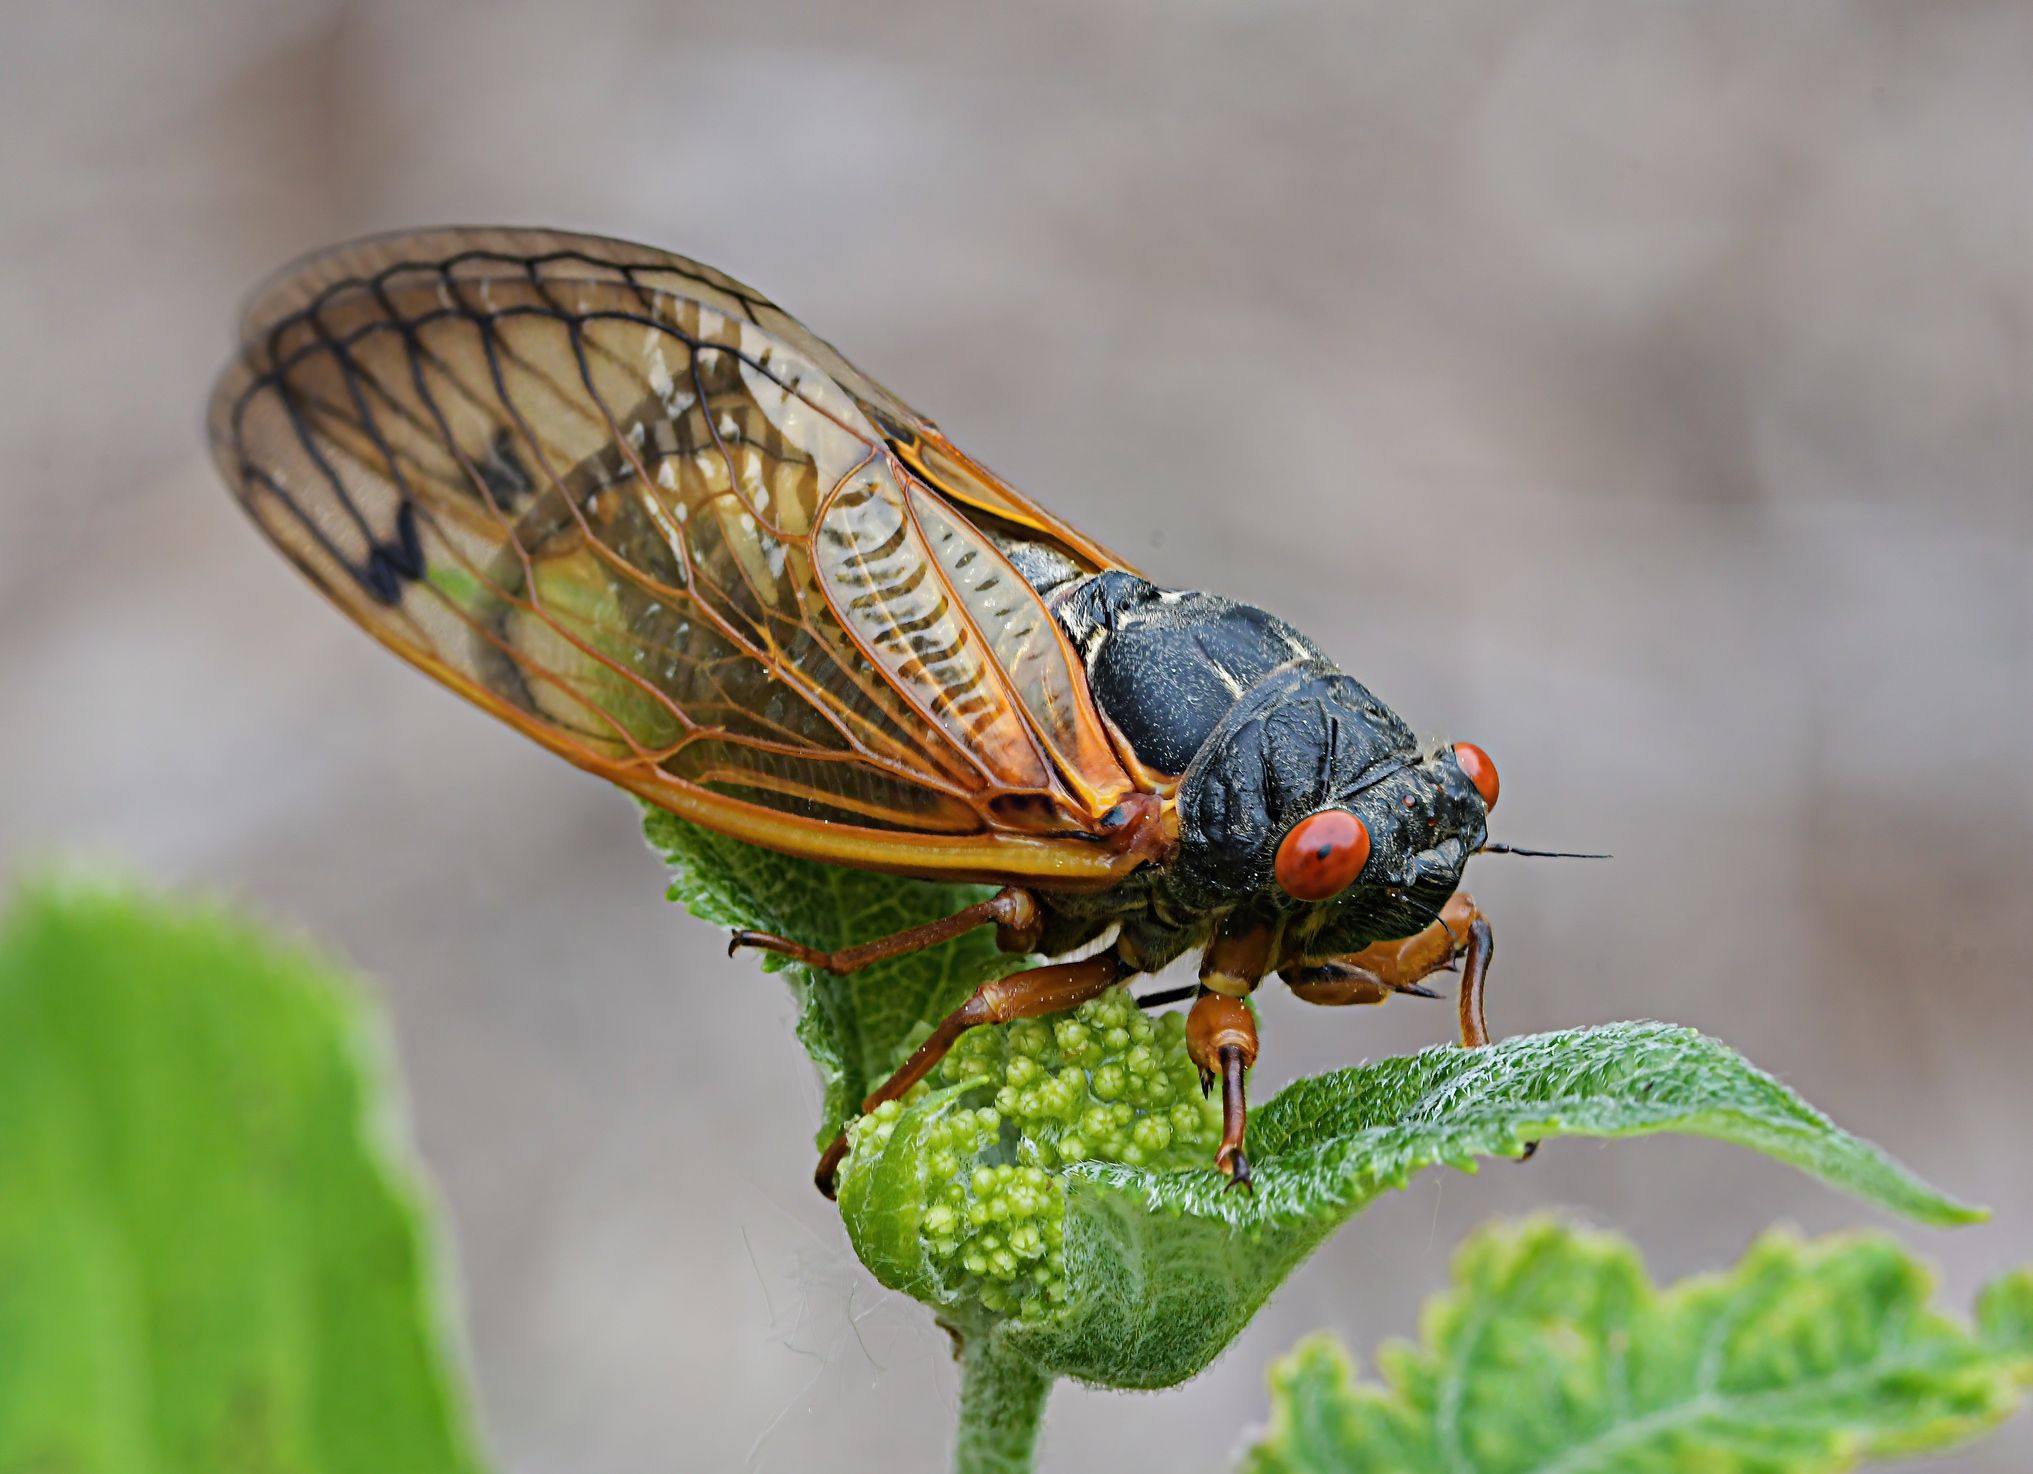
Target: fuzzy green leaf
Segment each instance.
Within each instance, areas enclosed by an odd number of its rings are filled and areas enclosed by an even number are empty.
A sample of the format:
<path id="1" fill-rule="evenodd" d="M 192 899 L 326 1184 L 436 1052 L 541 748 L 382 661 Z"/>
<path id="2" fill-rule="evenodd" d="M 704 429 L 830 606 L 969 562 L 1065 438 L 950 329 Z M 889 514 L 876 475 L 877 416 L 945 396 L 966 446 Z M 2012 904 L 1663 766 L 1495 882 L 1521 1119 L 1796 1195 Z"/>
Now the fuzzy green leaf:
<path id="1" fill-rule="evenodd" d="M 418 1189 L 387 1112 L 382 1042 L 350 984 L 327 964 L 215 912 L 177 909 L 114 886 L 68 882 L 29 889 L 0 928 L 0 1471 L 63 1470 L 73 1474 L 168 1474 L 235 1469 L 448 1473 L 477 1467 L 466 1409 L 437 1296 Z"/>
<path id="2" fill-rule="evenodd" d="M 1420 1345 L 1389 1344 L 1380 1355 L 1383 1384 L 1358 1382 L 1348 1353 L 1330 1336 L 1311 1337 L 1272 1367 L 1273 1425 L 1243 1463 L 1248 1474 L 1837 1474 L 1868 1458 L 1906 1457 L 1970 1440 L 2012 1412 L 2033 1376 L 2033 1346 L 2020 1313 L 2033 1279 L 2021 1272 L 1985 1292 L 1978 1334 L 1931 1308 L 1932 1278 L 1893 1241 L 1873 1234 L 1805 1242 L 1785 1232 L 1763 1237 L 1731 1272 L 1655 1289 L 1633 1248 L 1618 1238 L 1536 1221 L 1478 1232 L 1457 1256 L 1453 1288 L 1427 1307 Z"/>
<path id="3" fill-rule="evenodd" d="M 1978 1299 L 1978 1328 L 1986 1344 L 2001 1353 L 2033 1360 L 2033 1266 L 2003 1275 L 1987 1286 Z"/>
<path id="4" fill-rule="evenodd" d="M 644 831 L 649 845 L 674 869 L 668 897 L 712 925 L 770 931 L 829 952 L 941 918 L 993 893 L 985 887 L 929 884 L 795 859 L 718 835 L 645 805 Z M 983 981 L 1025 965 L 1027 959 L 998 951 L 992 928 L 983 928 L 942 946 L 843 976 L 820 972 L 771 954 L 758 954 L 765 970 L 782 971 L 801 1007 L 797 1036 L 820 1071 L 826 1096 L 817 1138 L 822 1147 L 856 1114 L 862 1100 L 898 1066 L 918 1039 Z"/>
<path id="5" fill-rule="evenodd" d="M 1484 1050 L 1438 1047 L 1294 1082 L 1251 1116 L 1255 1194 L 1233 1193 L 1215 1171 L 1084 1161 L 1058 1167 L 1052 1181 L 1063 1191 L 1063 1308 L 993 1319 L 993 1332 L 1058 1374 L 1115 1386 L 1166 1387 L 1198 1372 L 1238 1333 L 1265 1298 L 1331 1231 L 1382 1191 L 1402 1186 L 1417 1170 L 1441 1164 L 1471 1170 L 1480 1156 L 1517 1157 L 1528 1141 L 1670 1132 L 1699 1134 L 1756 1148 L 1868 1200 L 1932 1223 L 1968 1222 L 1980 1214 L 1935 1192 L 1873 1146 L 1848 1135 L 1725 1046 L 1692 1031 L 1649 1022 L 1505 1039 Z M 980 1105 L 981 1086 L 955 1085 L 917 1099 L 887 1120 L 859 1124 L 841 1200 L 851 1238 L 877 1278 L 938 1304 L 958 1324 L 976 1320 L 981 1298 L 942 1266 L 922 1223 L 943 1182 L 915 1149 L 935 1121 Z M 980 1162 L 1022 1157 L 1026 1144 L 999 1139 L 984 1146 Z"/>
<path id="6" fill-rule="evenodd" d="M 1146 1020 L 1116 994 L 1086 1005 L 1073 1017 L 970 1032 L 926 1091 L 856 1122 L 840 1185 L 843 1219 L 858 1254 L 879 1279 L 932 1305 L 950 1323 L 1043 1371 L 1117 1387 L 1168 1387 L 1205 1368 L 1300 1261 L 1354 1211 L 1423 1168 L 1520 1154 L 1531 1140 L 1680 1131 L 1757 1148 L 1861 1197 L 1928 1222 L 1960 1223 L 1981 1215 L 1933 1191 L 1875 1148 L 1847 1134 L 1725 1046 L 1687 1029 L 1640 1022 L 1502 1041 L 1489 1049 L 1438 1048 L 1295 1082 L 1251 1115 L 1249 1144 L 1256 1192 L 1237 1194 L 1209 1165 L 1217 1119 L 1198 1097 L 1176 1015 Z M 650 841 L 683 871 L 671 893 L 720 925 L 756 925 L 830 948 L 951 911 L 976 894 L 785 860 L 652 815 Z M 790 969 L 806 1003 L 800 1033 L 829 1081 L 828 1117 L 820 1136 L 979 978 L 1011 966 L 984 933 L 845 979 Z"/>

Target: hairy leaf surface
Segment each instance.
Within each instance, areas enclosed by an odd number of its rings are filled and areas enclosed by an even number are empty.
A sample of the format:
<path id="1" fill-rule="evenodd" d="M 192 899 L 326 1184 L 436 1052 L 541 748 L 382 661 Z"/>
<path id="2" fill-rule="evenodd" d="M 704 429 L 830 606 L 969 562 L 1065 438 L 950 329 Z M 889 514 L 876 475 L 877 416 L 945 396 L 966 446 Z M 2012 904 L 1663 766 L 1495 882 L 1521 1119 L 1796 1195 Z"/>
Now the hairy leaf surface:
<path id="1" fill-rule="evenodd" d="M 1765 1235 L 1731 1271 L 1656 1288 L 1626 1241 L 1541 1220 L 1479 1231 L 1457 1255 L 1453 1288 L 1427 1306 L 1419 1344 L 1388 1344 L 1379 1355 L 1382 1382 L 1359 1381 L 1348 1353 L 1332 1336 L 1311 1337 L 1271 1368 L 1272 1428 L 1244 1461 L 1245 1474 L 1783 1474 L 1839 1474 L 1866 1459 L 1914 1456 L 1970 1440 L 2016 1409 L 2033 1374 L 2033 1324 L 2022 1317 L 2033 1275 L 2020 1270 L 1985 1291 L 1974 1330 L 1931 1307 L 1932 1277 L 1889 1238 L 1866 1234 L 1805 1242 L 1787 1232 Z"/>

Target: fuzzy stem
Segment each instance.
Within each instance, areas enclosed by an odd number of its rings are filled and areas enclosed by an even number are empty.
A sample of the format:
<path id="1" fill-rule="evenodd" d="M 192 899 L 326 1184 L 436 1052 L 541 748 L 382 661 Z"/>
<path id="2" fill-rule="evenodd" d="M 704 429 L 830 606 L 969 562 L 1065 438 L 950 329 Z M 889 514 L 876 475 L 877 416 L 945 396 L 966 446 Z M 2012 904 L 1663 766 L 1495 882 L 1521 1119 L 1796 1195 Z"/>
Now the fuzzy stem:
<path id="1" fill-rule="evenodd" d="M 1005 1347 L 1000 1337 L 992 1331 L 968 1337 L 961 1353 L 962 1383 L 953 1468 L 954 1474 L 1031 1474 L 1046 1403 L 1053 1379 Z"/>

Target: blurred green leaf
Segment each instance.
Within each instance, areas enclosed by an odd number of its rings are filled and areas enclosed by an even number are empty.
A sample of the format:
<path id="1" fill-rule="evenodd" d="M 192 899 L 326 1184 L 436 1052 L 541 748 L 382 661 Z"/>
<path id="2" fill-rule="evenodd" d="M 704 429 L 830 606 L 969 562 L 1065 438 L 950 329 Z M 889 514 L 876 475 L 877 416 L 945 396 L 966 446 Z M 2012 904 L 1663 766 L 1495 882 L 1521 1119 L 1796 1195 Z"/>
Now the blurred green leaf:
<path id="1" fill-rule="evenodd" d="M 1985 1292 L 1979 1334 L 1930 1308 L 1932 1278 L 1893 1241 L 1873 1234 L 1806 1242 L 1783 1232 L 1763 1237 L 1731 1272 L 1655 1289 L 1634 1250 L 1619 1238 L 1535 1221 L 1480 1231 L 1458 1254 L 1453 1289 L 1428 1305 L 1420 1345 L 1388 1344 L 1380 1356 L 1383 1384 L 1358 1382 L 1348 1353 L 1330 1336 L 1311 1337 L 1271 1368 L 1272 1427 L 1243 1463 L 1247 1474 L 1833 1474 L 1863 1461 L 1940 1450 L 1980 1435 L 2016 1409 L 2033 1374 L 2033 1347 L 2024 1313 L 2033 1278 L 2020 1272 Z"/>
<path id="2" fill-rule="evenodd" d="M 2003 1275 L 1986 1287 L 1978 1299 L 1978 1330 L 1987 1345 L 2003 1353 L 2033 1358 L 2033 1266 Z"/>
<path id="3" fill-rule="evenodd" d="M 175 906 L 111 884 L 70 881 L 32 886 L 16 900 L 0 934 L 0 1470 L 7 1474 L 211 1474 L 230 1469 L 322 1474 L 436 1474 L 478 1466 L 417 1184 L 386 1097 L 389 1076 L 378 1031 L 348 982 L 332 965 L 217 911 Z"/>

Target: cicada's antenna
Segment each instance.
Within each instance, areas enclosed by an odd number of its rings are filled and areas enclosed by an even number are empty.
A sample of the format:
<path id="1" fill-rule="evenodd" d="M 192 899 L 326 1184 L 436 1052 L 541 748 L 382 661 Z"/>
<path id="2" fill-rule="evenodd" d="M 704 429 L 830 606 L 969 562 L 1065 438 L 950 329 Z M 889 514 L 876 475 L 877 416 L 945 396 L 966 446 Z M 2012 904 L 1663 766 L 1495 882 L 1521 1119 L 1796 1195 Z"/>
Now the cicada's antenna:
<path id="1" fill-rule="evenodd" d="M 1564 852 L 1522 847 L 1494 841 L 1487 841 L 1473 853 L 1489 853 L 1541 858 L 1576 858 L 1594 860 L 1606 860 L 1614 858 L 1611 854 L 1595 852 Z"/>

